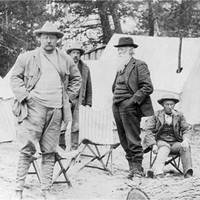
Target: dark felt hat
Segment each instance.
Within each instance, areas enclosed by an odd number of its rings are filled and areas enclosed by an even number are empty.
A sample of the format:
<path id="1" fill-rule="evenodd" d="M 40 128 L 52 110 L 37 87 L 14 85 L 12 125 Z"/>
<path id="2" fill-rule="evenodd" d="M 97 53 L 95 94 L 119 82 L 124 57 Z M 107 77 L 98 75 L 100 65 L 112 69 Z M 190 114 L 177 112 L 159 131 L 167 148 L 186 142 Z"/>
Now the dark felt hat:
<path id="1" fill-rule="evenodd" d="M 133 39 L 130 37 L 121 37 L 120 36 L 119 41 L 117 45 L 114 45 L 114 47 L 132 47 L 137 48 L 138 46 L 138 45 L 134 43 Z"/>

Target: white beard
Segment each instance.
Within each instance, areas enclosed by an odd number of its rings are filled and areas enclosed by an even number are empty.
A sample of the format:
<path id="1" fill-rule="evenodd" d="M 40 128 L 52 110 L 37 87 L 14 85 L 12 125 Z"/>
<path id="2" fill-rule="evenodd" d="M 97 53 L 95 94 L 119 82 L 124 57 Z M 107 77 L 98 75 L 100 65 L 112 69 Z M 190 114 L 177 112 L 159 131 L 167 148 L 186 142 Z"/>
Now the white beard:
<path id="1" fill-rule="evenodd" d="M 128 65 L 129 60 L 130 62 L 131 56 L 128 54 L 124 54 L 126 55 L 120 56 L 117 58 L 117 71 L 123 71 L 126 65 L 127 63 Z"/>

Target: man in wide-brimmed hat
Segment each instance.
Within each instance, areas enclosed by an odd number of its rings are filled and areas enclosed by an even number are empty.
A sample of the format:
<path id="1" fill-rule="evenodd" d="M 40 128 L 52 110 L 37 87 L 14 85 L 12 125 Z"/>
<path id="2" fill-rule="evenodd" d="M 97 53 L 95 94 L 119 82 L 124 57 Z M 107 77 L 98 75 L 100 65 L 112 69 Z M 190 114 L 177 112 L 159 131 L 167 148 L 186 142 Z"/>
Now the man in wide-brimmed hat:
<path id="1" fill-rule="evenodd" d="M 163 169 L 166 161 L 170 152 L 176 153 L 180 153 L 183 169 L 185 179 L 193 175 L 191 155 L 191 151 L 189 141 L 190 143 L 190 136 L 192 131 L 191 126 L 187 123 L 183 114 L 173 108 L 176 106 L 174 105 L 180 101 L 175 95 L 171 94 L 167 94 L 158 100 L 158 104 L 162 105 L 163 109 L 156 112 L 154 116 L 149 118 L 146 128 L 146 132 L 150 131 L 149 135 L 152 136 L 153 146 L 153 153 L 157 153 L 157 157 L 153 167 L 153 174 L 151 169 L 148 173 L 152 178 L 154 173 L 155 177 L 164 177 Z"/>
<path id="2" fill-rule="evenodd" d="M 79 107 L 80 105 L 87 106 L 92 106 L 92 85 L 90 71 L 89 67 L 81 60 L 81 56 L 85 53 L 82 47 L 81 42 L 77 41 L 73 41 L 75 42 L 71 42 L 68 48 L 67 50 L 66 48 L 66 53 L 70 55 L 73 59 L 81 74 L 82 79 L 82 83 L 81 88 L 79 94 L 75 100 L 73 101 L 71 105 L 72 115 L 73 121 L 72 119 L 71 136 L 71 150 L 75 150 L 78 148 L 79 136 Z M 60 146 L 64 146 L 62 147 L 65 148 L 65 145 L 64 134 L 61 134 L 60 141 Z"/>
<path id="3" fill-rule="evenodd" d="M 63 33 L 57 29 L 56 25 L 50 22 L 46 22 L 41 29 L 34 31 L 40 42 L 40 48 L 19 55 L 13 67 L 13 70 L 11 78 L 11 87 L 16 98 L 14 104 L 13 111 L 18 120 L 18 126 L 17 139 L 19 140 L 20 150 L 17 172 L 16 185 L 16 191 L 14 199 L 22 199 L 22 192 L 24 187 L 25 179 L 29 169 L 32 160 L 38 146 L 40 146 L 40 150 L 42 154 L 41 173 L 42 171 L 41 184 L 42 194 L 45 199 L 49 193 L 50 187 L 52 184 L 52 178 L 55 161 L 55 153 L 59 140 L 61 125 L 62 120 L 67 125 L 68 122 L 72 120 L 69 100 L 72 101 L 77 97 L 81 84 L 81 76 L 79 71 L 70 56 L 68 56 L 55 47 L 59 38 L 62 38 Z"/>
<path id="4" fill-rule="evenodd" d="M 150 116 L 154 114 L 153 109 L 150 97 L 150 95 L 153 91 L 153 88 L 151 80 L 149 71 L 146 63 L 142 61 L 138 60 L 133 57 L 135 48 L 139 46 L 133 42 L 132 37 L 120 37 L 117 45 L 115 45 L 118 51 L 118 60 L 117 72 L 113 86 L 113 112 L 119 136 L 120 142 L 126 154 L 126 158 L 129 164 L 129 171 L 128 178 L 131 179 L 135 177 L 140 177 L 144 176 L 142 164 L 143 156 L 143 150 L 141 145 L 140 130 L 140 122 L 142 116 Z"/>

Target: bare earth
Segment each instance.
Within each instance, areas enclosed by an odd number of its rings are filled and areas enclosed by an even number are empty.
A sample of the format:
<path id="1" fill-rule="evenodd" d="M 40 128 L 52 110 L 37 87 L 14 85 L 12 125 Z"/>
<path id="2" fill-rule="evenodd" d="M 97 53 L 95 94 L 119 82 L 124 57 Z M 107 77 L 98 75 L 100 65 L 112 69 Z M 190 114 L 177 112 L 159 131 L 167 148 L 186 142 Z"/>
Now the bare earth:
<path id="1" fill-rule="evenodd" d="M 56 197 L 57 200 L 74 200 L 72 199 L 81 200 L 87 199 L 92 200 L 125 200 L 129 191 L 133 187 L 137 187 L 146 192 L 151 200 L 200 200 L 200 172 L 199 168 L 200 164 L 200 133 L 198 132 L 192 136 L 192 155 L 194 170 L 194 178 L 185 179 L 176 172 L 161 179 L 152 179 L 148 178 L 136 179 L 132 181 L 126 179 L 128 166 L 124 156 L 124 152 L 120 147 L 114 151 L 113 160 L 114 160 L 113 167 L 114 176 L 112 176 L 103 171 L 97 169 L 85 168 L 79 172 L 77 167 L 81 164 L 77 164 L 69 171 L 68 175 L 72 183 L 72 188 L 68 188 L 67 184 L 57 184 L 52 186 L 52 192 Z M 6 200 L 10 198 L 14 189 L 15 183 L 15 173 L 18 152 L 17 151 L 16 144 L 14 143 L 0 143 L 0 200 Z M 40 193 L 40 188 L 39 183 L 35 175 L 28 175 L 26 182 L 26 187 L 24 193 L 24 199 L 31 200 L 41 198 Z M 149 159 L 149 154 L 145 155 L 143 165 L 146 171 L 148 167 Z"/>

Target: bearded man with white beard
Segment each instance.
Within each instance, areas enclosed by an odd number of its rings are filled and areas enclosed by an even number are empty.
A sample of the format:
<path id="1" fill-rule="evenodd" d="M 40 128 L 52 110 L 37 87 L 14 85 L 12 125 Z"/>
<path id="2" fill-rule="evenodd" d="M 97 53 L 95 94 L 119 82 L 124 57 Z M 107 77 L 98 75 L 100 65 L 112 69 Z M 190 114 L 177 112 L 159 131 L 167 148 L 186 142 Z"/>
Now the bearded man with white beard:
<path id="1" fill-rule="evenodd" d="M 117 73 L 113 85 L 112 89 L 113 93 L 113 104 L 112 108 L 114 117 L 116 124 L 120 142 L 126 154 L 126 158 L 129 164 L 129 173 L 127 178 L 131 179 L 135 177 L 142 177 L 144 174 L 142 166 L 143 154 L 143 150 L 141 145 L 140 130 L 140 125 L 141 117 L 146 116 L 152 116 L 154 113 L 151 100 L 150 95 L 153 91 L 153 86 L 151 80 L 149 71 L 146 63 L 142 61 L 138 60 L 133 57 L 135 48 L 139 47 L 137 46 L 131 37 L 120 37 L 118 44 L 114 46 L 118 48 L 118 55 L 119 59 Z"/>

